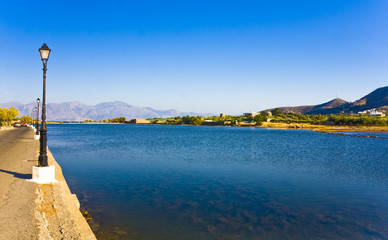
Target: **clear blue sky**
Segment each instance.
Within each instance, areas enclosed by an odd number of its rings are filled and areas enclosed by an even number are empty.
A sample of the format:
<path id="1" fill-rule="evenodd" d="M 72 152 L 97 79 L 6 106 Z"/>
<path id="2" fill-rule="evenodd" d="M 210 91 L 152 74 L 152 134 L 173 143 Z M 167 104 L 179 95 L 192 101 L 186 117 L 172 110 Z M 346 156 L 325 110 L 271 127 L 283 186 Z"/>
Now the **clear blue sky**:
<path id="1" fill-rule="evenodd" d="M 136 106 L 189 111 L 237 114 L 251 110 L 256 111 L 279 106 L 290 106 L 322 103 L 337 97 L 353 102 L 376 88 L 388 85 L 388 0 L 321 0 L 307 1 L 275 0 L 267 1 L 110 1 L 10 1 L 0 0 L 0 102 L 17 101 L 24 103 L 31 102 L 42 94 L 42 66 L 38 49 L 45 41 L 52 50 L 48 64 L 47 81 L 47 102 L 58 103 L 77 100 L 92 105 L 102 102 L 120 100 Z"/>

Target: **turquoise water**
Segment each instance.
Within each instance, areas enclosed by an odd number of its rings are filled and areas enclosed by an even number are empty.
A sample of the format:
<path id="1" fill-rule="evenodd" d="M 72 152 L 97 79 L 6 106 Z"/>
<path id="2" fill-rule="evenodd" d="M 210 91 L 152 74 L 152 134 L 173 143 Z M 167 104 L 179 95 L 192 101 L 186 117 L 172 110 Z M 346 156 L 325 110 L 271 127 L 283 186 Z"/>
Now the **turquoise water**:
<path id="1" fill-rule="evenodd" d="M 117 125 L 49 125 L 48 145 L 61 166 L 71 189 L 80 199 L 81 205 L 89 211 L 93 218 L 92 227 L 98 238 L 103 239 L 244 239 L 388 239 L 388 140 L 350 137 L 319 133 L 306 130 L 283 130 L 256 128 Z"/>

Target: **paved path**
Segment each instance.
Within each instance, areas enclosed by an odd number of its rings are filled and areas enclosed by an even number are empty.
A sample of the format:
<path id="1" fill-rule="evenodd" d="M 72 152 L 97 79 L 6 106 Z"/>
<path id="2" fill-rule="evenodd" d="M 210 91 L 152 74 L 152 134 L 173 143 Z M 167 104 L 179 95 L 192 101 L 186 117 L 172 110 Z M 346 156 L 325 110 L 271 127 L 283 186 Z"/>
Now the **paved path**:
<path id="1" fill-rule="evenodd" d="M 0 131 L 0 239 L 37 239 L 39 229 L 36 222 L 34 208 L 35 210 L 36 190 L 36 184 L 26 180 L 31 178 L 32 166 L 37 164 L 39 141 L 34 140 L 34 134 L 31 128 L 27 127 L 23 127 L 4 131 Z"/>
<path id="2" fill-rule="evenodd" d="M 46 184 L 38 184 L 26 180 L 31 179 L 32 166 L 37 164 L 39 145 L 39 141 L 34 140 L 34 133 L 32 129 L 23 127 L 14 129 L 0 131 L 0 240 L 22 240 L 26 239 L 39 240 L 54 240 L 58 239 L 67 240 L 81 239 L 94 240 L 96 239 L 89 226 L 79 210 L 79 202 L 76 196 L 72 194 L 65 180 L 60 167 L 49 150 L 48 152 L 48 164 L 55 166 L 56 183 Z"/>

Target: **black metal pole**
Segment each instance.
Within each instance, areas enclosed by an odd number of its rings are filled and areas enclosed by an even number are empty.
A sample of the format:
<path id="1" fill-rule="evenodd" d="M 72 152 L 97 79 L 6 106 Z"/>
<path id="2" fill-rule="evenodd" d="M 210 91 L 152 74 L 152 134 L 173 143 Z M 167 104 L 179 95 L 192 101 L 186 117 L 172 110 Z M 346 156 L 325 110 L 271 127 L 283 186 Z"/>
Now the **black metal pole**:
<path id="1" fill-rule="evenodd" d="M 40 167 L 44 167 L 48 166 L 47 157 L 47 138 L 46 117 L 46 98 L 45 100 L 46 94 L 46 78 L 47 64 L 47 60 L 42 60 L 43 62 L 43 92 L 42 113 L 42 121 L 40 129 L 40 150 L 38 166 Z"/>
<path id="2" fill-rule="evenodd" d="M 39 135 L 39 101 L 38 103 L 37 109 L 36 120 L 36 135 Z"/>

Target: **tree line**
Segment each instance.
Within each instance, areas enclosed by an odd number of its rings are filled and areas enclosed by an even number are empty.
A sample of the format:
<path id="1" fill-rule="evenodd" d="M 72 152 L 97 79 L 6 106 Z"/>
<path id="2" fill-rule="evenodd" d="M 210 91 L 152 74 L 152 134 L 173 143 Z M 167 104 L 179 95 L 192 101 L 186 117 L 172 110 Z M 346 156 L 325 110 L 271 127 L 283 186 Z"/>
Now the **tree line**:
<path id="1" fill-rule="evenodd" d="M 83 123 L 90 123 L 94 122 L 107 123 L 125 123 L 126 119 L 125 117 L 119 117 L 117 118 L 108 119 L 98 120 L 90 120 L 88 119 L 83 121 Z"/>
<path id="2" fill-rule="evenodd" d="M 21 117 L 18 118 L 17 116 L 19 115 L 19 110 L 13 107 L 9 107 L 11 108 L 0 108 L 0 126 L 7 126 L 11 125 L 11 123 L 15 121 L 20 121 L 21 123 L 25 123 L 29 124 L 34 122 L 33 118 L 31 116 L 27 116 L 25 115 Z"/>
<path id="3" fill-rule="evenodd" d="M 207 121 L 223 123 L 222 125 L 238 125 L 241 123 L 251 123 L 259 126 L 263 125 L 263 123 L 268 121 L 276 123 L 305 123 L 321 125 L 337 125 L 360 126 L 388 126 L 388 117 L 373 116 L 362 114 L 350 115 L 352 114 L 325 115 L 319 114 L 313 115 L 290 113 L 282 113 L 281 109 L 276 109 L 271 112 L 267 111 L 259 113 L 254 116 L 235 116 L 227 115 L 222 117 L 218 116 L 205 117 L 199 116 L 189 116 L 189 115 L 181 117 L 160 118 L 148 119 L 153 123 L 178 124 L 201 125 Z"/>
<path id="4" fill-rule="evenodd" d="M 280 114 L 273 114 L 271 122 L 294 123 L 305 123 L 327 125 L 335 125 L 358 126 L 388 126 L 388 117 L 372 116 L 365 114 L 342 114 L 320 115 L 322 114 L 312 115 L 289 113 L 284 114 L 280 112 Z"/>
<path id="5" fill-rule="evenodd" d="M 8 126 L 15 120 L 19 113 L 19 110 L 12 107 L 8 108 L 0 108 L 0 124 L 1 126 L 8 125 Z"/>

